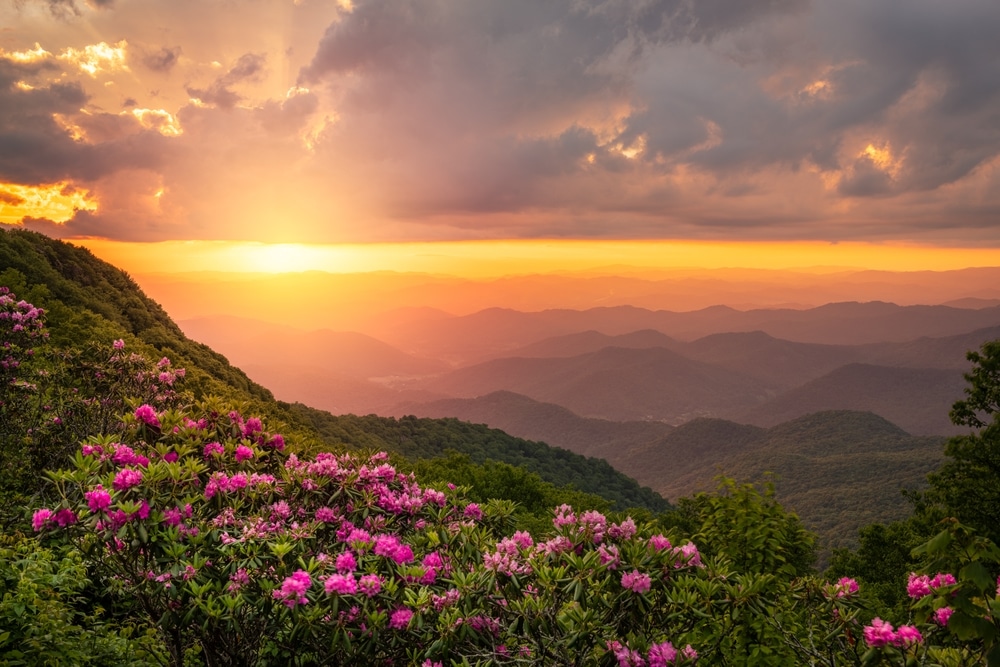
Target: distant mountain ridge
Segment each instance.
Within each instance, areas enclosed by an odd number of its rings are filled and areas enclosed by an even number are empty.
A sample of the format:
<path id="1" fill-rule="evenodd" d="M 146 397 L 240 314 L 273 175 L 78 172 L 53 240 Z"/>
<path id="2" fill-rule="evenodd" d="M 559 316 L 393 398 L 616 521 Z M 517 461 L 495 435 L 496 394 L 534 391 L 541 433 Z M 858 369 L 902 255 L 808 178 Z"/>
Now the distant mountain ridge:
<path id="1" fill-rule="evenodd" d="M 895 368 L 868 364 L 853 363 L 837 368 L 822 377 L 790 390 L 748 410 L 736 419 L 761 426 L 771 426 L 819 411 L 828 410 L 861 410 L 870 411 L 900 426 L 910 433 L 922 435 L 954 435 L 965 431 L 950 422 L 948 415 L 951 405 L 961 397 L 966 384 L 961 371 L 948 369 Z"/>

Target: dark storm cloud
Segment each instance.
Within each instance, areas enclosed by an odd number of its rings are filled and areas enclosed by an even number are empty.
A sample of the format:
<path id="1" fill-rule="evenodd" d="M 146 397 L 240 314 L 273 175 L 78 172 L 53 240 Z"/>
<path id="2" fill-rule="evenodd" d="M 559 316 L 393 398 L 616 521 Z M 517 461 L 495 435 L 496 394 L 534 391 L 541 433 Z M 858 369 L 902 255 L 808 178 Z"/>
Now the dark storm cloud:
<path id="1" fill-rule="evenodd" d="M 181 47 L 167 47 L 165 46 L 154 52 L 145 54 L 141 58 L 141 62 L 149 69 L 160 72 L 166 72 L 171 70 L 177 63 L 181 54 Z"/>
<path id="2" fill-rule="evenodd" d="M 191 97 L 198 99 L 204 103 L 214 105 L 225 109 L 232 108 L 243 99 L 241 95 L 232 90 L 232 86 L 243 82 L 256 80 L 263 72 L 267 57 L 263 54 L 246 53 L 240 57 L 232 67 L 224 74 L 219 77 L 207 88 L 188 87 L 187 91 Z"/>
<path id="3" fill-rule="evenodd" d="M 648 0 L 644 2 L 447 2 L 374 0 L 361 3 L 328 28 L 310 64 L 299 73 L 302 85 L 326 85 L 341 115 L 338 130 L 330 135 L 328 155 L 349 154 L 384 165 L 367 175 L 386 179 L 385 197 L 393 211 L 447 212 L 524 211 L 575 205 L 593 210 L 668 213 L 678 197 L 678 186 L 667 181 L 682 168 L 695 169 L 709 180 L 679 186 L 712 199 L 778 198 L 787 185 L 775 180 L 782 172 L 798 179 L 805 169 L 828 174 L 828 198 L 883 198 L 935 190 L 963 179 L 1000 154 L 1000 3 L 985 0 L 886 2 L 816 0 L 812 3 Z M 798 214 L 804 220 L 818 216 L 822 186 L 814 176 L 817 192 Z M 692 220 L 726 219 L 726 208 L 689 213 Z M 886 160 L 878 163 L 863 153 L 869 143 L 885 150 Z M 765 214 L 748 215 L 732 224 L 751 230 Z"/>
<path id="4" fill-rule="evenodd" d="M 0 58 L 0 181 L 25 184 L 54 182 L 69 179 L 91 181 L 123 168 L 155 166 L 162 158 L 161 136 L 152 132 L 131 133 L 135 128 L 134 121 L 112 114 L 96 113 L 80 114 L 80 109 L 87 104 L 89 98 L 78 82 L 57 82 L 21 89 L 16 83 L 47 69 L 52 65 L 23 66 Z M 56 121 L 59 116 L 77 123 L 95 133 L 95 143 L 75 141 L 67 130 Z"/>
<path id="5" fill-rule="evenodd" d="M 52 16 L 63 19 L 80 16 L 82 6 L 89 6 L 96 9 L 104 9 L 111 8 L 114 4 L 115 0 L 85 0 L 83 3 L 76 0 L 15 0 L 14 5 L 21 7 L 33 4 L 46 5 Z"/>

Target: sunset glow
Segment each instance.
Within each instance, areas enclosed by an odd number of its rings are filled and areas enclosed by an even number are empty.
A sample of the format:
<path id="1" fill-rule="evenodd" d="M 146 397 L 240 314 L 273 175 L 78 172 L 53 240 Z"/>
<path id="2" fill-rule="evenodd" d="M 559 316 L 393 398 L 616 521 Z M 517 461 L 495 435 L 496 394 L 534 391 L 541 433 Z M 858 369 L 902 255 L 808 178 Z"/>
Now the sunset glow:
<path id="1" fill-rule="evenodd" d="M 84 189 L 78 189 L 64 182 L 40 186 L 29 186 L 0 183 L 0 224 L 18 224 L 25 218 L 44 218 L 57 223 L 63 223 L 73 218 L 77 211 L 96 211 L 98 207 L 91 193 Z"/>
<path id="2" fill-rule="evenodd" d="M 151 271 L 210 270 L 253 272 L 388 270 L 490 276 L 621 267 L 864 267 L 913 270 L 996 264 L 1000 238 L 1000 134 L 994 131 L 1000 88 L 994 65 L 999 59 L 1000 4 L 987 0 L 908 4 L 790 0 L 746 0 L 718 13 L 703 3 L 604 3 L 570 0 L 547 3 L 260 0 L 238 10 L 233 4 L 26 0 L 0 6 L 0 135 L 8 150 L 0 160 L 3 197 L 0 221 L 91 246 L 119 265 Z"/>
<path id="3" fill-rule="evenodd" d="M 1000 266 L 1000 249 L 946 248 L 854 243 L 723 243 L 680 241 L 576 241 L 554 240 L 317 245 L 222 242 L 168 242 L 149 244 L 132 244 L 89 239 L 76 241 L 101 258 L 135 273 L 168 273 L 198 271 L 218 271 L 236 273 L 275 273 L 313 271 L 340 273 L 383 271 L 434 273 L 480 278 L 565 271 L 702 268 L 800 269 L 821 272 L 850 268 L 902 271 L 929 270 L 942 271 L 974 266 Z"/>

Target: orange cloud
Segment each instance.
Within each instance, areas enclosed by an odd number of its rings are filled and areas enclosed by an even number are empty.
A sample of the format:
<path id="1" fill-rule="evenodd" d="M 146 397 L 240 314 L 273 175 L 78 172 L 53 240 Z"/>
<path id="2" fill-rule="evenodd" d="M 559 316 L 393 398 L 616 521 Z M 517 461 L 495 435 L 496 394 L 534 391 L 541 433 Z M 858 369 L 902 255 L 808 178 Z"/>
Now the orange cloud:
<path id="1" fill-rule="evenodd" d="M 19 224 L 26 218 L 42 218 L 58 223 L 65 223 L 81 210 L 94 212 L 98 209 L 97 201 L 90 191 L 77 187 L 65 182 L 43 185 L 22 185 L 6 183 L 0 183 L 0 224 Z"/>

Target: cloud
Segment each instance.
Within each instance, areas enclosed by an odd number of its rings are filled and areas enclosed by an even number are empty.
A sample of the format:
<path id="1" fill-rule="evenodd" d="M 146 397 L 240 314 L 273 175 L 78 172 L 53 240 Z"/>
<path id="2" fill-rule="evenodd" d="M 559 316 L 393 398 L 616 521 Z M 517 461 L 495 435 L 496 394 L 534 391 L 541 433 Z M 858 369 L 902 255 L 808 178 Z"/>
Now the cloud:
<path id="1" fill-rule="evenodd" d="M 182 52 L 181 47 L 168 47 L 164 46 L 158 50 L 151 53 L 147 53 L 142 56 L 141 61 L 148 69 L 159 72 L 169 72 L 177 63 Z"/>
<path id="2" fill-rule="evenodd" d="M 240 238 L 319 241 L 513 237 L 881 238 L 916 239 L 993 238 L 1000 197 L 1000 6 L 993 0 L 910 0 L 904 5 L 856 0 L 463 0 L 365 0 L 337 4 L 258 0 L 255 12 L 233 13 L 228 3 L 116 3 L 112 11 L 93 11 L 78 3 L 76 17 L 50 22 L 51 36 L 26 34 L 16 51 L 0 52 L 0 182 L 80 184 L 93 190 L 100 206 L 67 222 L 61 232 L 144 238 Z M 87 24 L 92 45 L 81 44 L 78 27 Z"/>
<path id="3" fill-rule="evenodd" d="M 263 72 L 267 57 L 263 54 L 246 53 L 239 57 L 230 69 L 224 74 L 220 76 L 208 87 L 203 89 L 192 87 L 187 88 L 189 95 L 204 104 L 213 105 L 227 109 L 233 107 L 243 99 L 240 95 L 232 90 L 232 86 L 249 81 L 253 81 L 259 78 Z"/>

